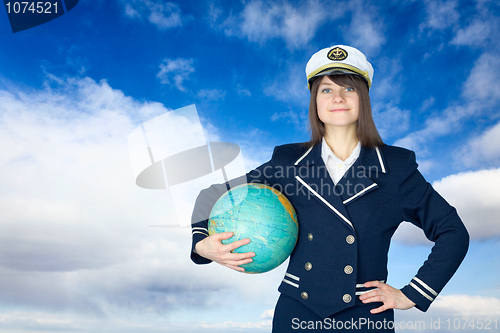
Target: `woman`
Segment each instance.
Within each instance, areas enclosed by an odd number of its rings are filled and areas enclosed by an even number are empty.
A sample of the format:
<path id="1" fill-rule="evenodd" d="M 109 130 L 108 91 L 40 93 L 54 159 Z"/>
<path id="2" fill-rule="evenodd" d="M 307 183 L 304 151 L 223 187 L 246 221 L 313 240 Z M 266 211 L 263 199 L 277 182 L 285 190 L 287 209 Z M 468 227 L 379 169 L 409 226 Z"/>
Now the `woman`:
<path id="1" fill-rule="evenodd" d="M 300 225 L 298 240 L 279 290 L 281 294 L 276 306 L 273 322 L 273 332 L 295 332 L 299 329 L 332 329 L 363 332 L 394 332 L 393 309 L 407 309 L 414 306 L 425 312 L 461 263 L 467 251 L 469 239 L 466 229 L 455 211 L 425 180 L 417 169 L 414 153 L 406 149 L 384 145 L 373 122 L 368 91 L 373 77 L 373 68 L 360 51 L 352 47 L 337 45 L 320 51 L 313 55 L 305 68 L 311 93 L 309 118 L 312 135 L 310 141 L 304 144 L 291 144 L 276 147 L 271 160 L 233 183 L 258 182 L 275 187 L 286 195 L 295 208 Z M 213 261 L 239 271 L 245 270 L 240 265 L 251 262 L 254 253 L 230 253 L 233 249 L 248 243 L 247 239 L 223 245 L 220 240 L 230 238 L 233 233 L 207 234 L 207 218 L 214 203 L 226 190 L 225 185 L 214 185 L 199 194 L 193 215 L 193 251 L 191 257 L 195 263 L 201 264 Z M 430 255 L 411 281 L 399 290 L 387 284 L 387 255 L 392 235 L 402 221 L 409 221 L 422 229 L 429 240 L 435 242 Z"/>

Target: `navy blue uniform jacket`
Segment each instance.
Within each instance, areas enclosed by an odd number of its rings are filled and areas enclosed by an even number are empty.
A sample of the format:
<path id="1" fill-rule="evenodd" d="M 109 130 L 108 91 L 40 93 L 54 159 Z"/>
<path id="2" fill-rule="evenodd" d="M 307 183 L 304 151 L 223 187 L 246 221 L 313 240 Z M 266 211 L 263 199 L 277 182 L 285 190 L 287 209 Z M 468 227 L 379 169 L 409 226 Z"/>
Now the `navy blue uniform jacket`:
<path id="1" fill-rule="evenodd" d="M 428 239 L 435 243 L 428 258 L 408 284 L 400 290 L 422 311 L 426 311 L 436 297 L 458 268 L 468 250 L 469 236 L 455 209 L 448 204 L 426 181 L 417 169 L 414 152 L 401 148 L 386 145 L 373 149 L 362 148 L 359 157 L 335 187 L 321 157 L 321 143 L 309 149 L 300 144 L 289 144 L 276 147 L 271 160 L 240 178 L 230 182 L 231 186 L 243 183 L 257 182 L 272 186 L 286 195 L 296 210 L 299 223 L 299 237 L 284 278 L 279 287 L 280 292 L 294 298 L 324 318 L 343 310 L 362 303 L 358 296 L 367 291 L 363 283 L 374 280 L 386 281 L 388 253 L 391 238 L 401 222 L 408 221 L 422 229 Z M 217 199 L 227 190 L 225 184 L 218 184 L 202 191 L 197 199 L 193 215 L 193 240 L 191 258 L 197 265 L 211 262 L 193 251 L 196 243 L 207 236 L 207 222 L 210 211 Z"/>

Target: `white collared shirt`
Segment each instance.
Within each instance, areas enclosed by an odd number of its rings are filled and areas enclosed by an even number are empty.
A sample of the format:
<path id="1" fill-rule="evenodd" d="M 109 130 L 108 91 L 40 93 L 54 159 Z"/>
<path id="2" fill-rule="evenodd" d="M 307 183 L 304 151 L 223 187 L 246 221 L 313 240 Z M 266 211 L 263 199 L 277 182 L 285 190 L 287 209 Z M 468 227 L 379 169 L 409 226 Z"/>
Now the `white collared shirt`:
<path id="1" fill-rule="evenodd" d="M 343 161 L 335 155 L 326 142 L 325 138 L 323 136 L 322 143 L 322 147 L 321 156 L 332 179 L 335 185 L 336 185 L 343 176 L 348 169 L 353 165 L 359 156 L 361 150 L 361 146 L 359 141 L 349 157 L 344 161 Z"/>

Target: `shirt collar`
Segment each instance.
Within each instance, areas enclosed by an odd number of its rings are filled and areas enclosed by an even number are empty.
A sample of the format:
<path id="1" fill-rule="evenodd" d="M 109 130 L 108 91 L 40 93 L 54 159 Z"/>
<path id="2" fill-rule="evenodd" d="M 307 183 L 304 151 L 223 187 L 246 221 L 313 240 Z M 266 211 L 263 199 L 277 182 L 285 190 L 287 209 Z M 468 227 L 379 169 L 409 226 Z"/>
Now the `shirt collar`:
<path id="1" fill-rule="evenodd" d="M 353 164 L 355 160 L 359 157 L 361 149 L 361 145 L 359 141 L 357 145 L 354 149 L 349 157 L 344 161 L 343 161 L 335 155 L 331 149 L 326 142 L 325 138 L 323 136 L 322 142 L 321 155 L 324 162 L 326 164 L 329 158 L 333 158 L 337 163 L 339 161 L 346 164 L 346 165 Z"/>

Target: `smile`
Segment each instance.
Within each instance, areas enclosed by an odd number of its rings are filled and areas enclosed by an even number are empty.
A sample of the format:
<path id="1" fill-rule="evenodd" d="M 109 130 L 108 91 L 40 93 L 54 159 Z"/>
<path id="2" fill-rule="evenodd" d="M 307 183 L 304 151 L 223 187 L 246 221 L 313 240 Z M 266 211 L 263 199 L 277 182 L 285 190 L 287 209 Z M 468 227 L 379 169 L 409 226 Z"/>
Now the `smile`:
<path id="1" fill-rule="evenodd" d="M 338 112 L 349 111 L 349 109 L 345 109 L 344 108 L 340 109 L 332 109 L 328 111 L 330 112 Z"/>

